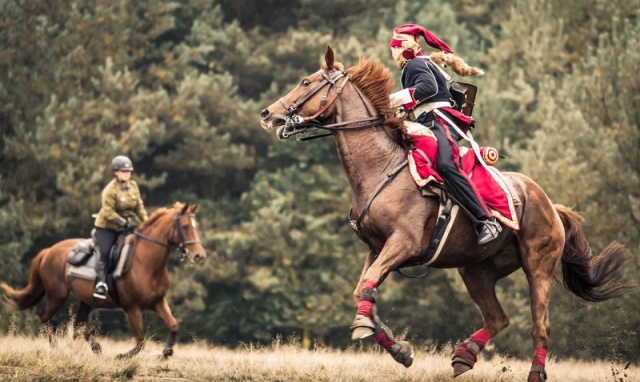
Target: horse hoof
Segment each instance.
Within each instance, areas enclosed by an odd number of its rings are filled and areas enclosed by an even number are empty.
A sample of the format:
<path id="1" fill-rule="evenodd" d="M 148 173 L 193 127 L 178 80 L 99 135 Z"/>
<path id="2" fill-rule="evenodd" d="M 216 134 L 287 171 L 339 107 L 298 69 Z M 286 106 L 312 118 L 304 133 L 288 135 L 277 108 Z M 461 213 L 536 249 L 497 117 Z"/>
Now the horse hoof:
<path id="1" fill-rule="evenodd" d="M 165 359 L 173 355 L 173 349 L 169 347 L 166 347 L 163 351 L 163 356 Z"/>
<path id="2" fill-rule="evenodd" d="M 460 343 L 457 347 L 452 358 L 453 373 L 453 377 L 457 377 L 457 376 L 466 372 L 473 368 L 473 367 L 477 361 L 477 356 L 481 350 L 478 344 L 471 340 L 467 340 L 467 341 Z"/>
<path id="3" fill-rule="evenodd" d="M 371 336 L 375 333 L 372 329 L 364 327 L 357 327 L 359 328 L 354 328 L 352 331 L 352 337 L 351 337 L 353 341 L 361 340 Z"/>
<path id="4" fill-rule="evenodd" d="M 454 378 L 472 369 L 472 367 L 465 363 L 461 362 L 456 362 L 456 361 L 455 357 L 454 360 L 452 364 L 453 368 L 453 376 Z"/>
<path id="5" fill-rule="evenodd" d="M 412 348 L 409 342 L 405 341 L 398 341 L 389 349 L 389 353 L 391 354 L 395 361 L 402 364 L 407 368 L 411 366 L 413 362 L 414 358 L 414 353 Z"/>
<path id="6" fill-rule="evenodd" d="M 528 377 L 527 382 L 546 382 L 547 378 L 546 372 L 544 368 L 544 366 L 534 365 L 531 370 Z"/>

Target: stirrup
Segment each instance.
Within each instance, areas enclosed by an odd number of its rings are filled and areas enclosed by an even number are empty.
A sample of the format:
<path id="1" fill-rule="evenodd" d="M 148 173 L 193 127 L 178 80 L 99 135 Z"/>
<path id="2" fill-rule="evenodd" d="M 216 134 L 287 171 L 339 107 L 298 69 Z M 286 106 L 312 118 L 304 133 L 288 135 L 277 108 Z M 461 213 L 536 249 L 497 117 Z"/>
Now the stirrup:
<path id="1" fill-rule="evenodd" d="M 106 283 L 104 282 L 98 282 L 94 290 L 93 297 L 100 299 L 106 299 L 108 292 L 108 287 Z"/>
<path id="2" fill-rule="evenodd" d="M 480 231 L 477 243 L 481 245 L 485 244 L 497 238 L 502 230 L 502 226 L 493 218 L 482 222 L 482 227 Z"/>

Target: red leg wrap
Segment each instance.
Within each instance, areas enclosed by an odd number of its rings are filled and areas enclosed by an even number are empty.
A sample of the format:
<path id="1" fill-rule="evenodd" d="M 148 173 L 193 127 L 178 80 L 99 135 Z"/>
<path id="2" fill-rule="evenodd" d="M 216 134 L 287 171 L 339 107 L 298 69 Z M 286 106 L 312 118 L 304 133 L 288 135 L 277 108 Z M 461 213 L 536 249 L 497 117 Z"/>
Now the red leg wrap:
<path id="1" fill-rule="evenodd" d="M 460 357 L 465 360 L 468 365 L 472 367 L 477 361 L 476 352 L 475 352 L 468 348 L 469 342 L 466 341 L 459 344 L 456 349 L 454 353 L 454 357 Z"/>
<path id="2" fill-rule="evenodd" d="M 396 342 L 390 339 L 389 339 L 387 335 L 384 331 L 379 331 L 375 336 L 375 338 L 376 342 L 386 350 L 389 350 L 395 343 Z"/>
<path id="3" fill-rule="evenodd" d="M 360 300 L 357 306 L 356 314 L 364 315 L 364 316 L 368 317 L 372 317 L 371 313 L 373 304 L 371 301 L 364 300 Z"/>
<path id="4" fill-rule="evenodd" d="M 479 345 L 480 349 L 483 349 L 488 341 L 490 340 L 491 336 L 489 332 L 486 329 L 482 328 L 471 335 L 469 338 L 475 342 Z"/>
<path id="5" fill-rule="evenodd" d="M 539 365 L 544 367 L 546 363 L 546 360 L 547 350 L 541 347 L 537 347 L 539 348 L 536 348 L 534 357 L 533 362 L 534 365 Z"/>
<path id="6" fill-rule="evenodd" d="M 372 313 L 373 301 L 366 299 L 361 299 L 358 303 L 356 311 L 356 314 L 364 315 L 366 317 L 372 317 Z M 369 289 L 373 291 L 376 287 L 377 283 L 373 281 L 365 281 L 363 289 Z"/>

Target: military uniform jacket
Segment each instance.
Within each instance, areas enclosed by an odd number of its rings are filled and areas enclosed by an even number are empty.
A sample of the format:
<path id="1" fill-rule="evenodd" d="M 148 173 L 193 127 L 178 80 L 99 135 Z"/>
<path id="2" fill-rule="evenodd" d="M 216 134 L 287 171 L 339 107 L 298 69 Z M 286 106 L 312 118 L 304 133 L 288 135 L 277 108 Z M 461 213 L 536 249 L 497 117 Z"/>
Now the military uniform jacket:
<path id="1" fill-rule="evenodd" d="M 102 190 L 102 203 L 100 211 L 96 217 L 94 225 L 99 228 L 111 229 L 117 231 L 122 231 L 124 223 L 131 217 L 136 216 L 140 222 L 144 222 L 148 216 L 146 211 L 136 182 L 132 180 L 124 183 L 118 182 L 115 178 Z"/>
<path id="2" fill-rule="evenodd" d="M 419 56 L 407 62 L 402 72 L 401 79 L 403 88 L 415 88 L 414 98 L 419 104 L 425 102 L 431 102 L 450 101 L 451 97 L 447 84 L 447 80 L 433 62 L 424 56 Z"/>

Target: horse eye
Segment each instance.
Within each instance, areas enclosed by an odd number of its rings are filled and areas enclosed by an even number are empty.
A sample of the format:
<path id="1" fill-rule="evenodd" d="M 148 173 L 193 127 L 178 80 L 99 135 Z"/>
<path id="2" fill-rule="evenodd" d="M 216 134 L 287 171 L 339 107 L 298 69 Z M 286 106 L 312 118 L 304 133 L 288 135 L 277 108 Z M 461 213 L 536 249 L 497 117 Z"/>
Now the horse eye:
<path id="1" fill-rule="evenodd" d="M 306 87 L 310 85 L 311 83 L 312 82 L 307 79 L 305 79 L 302 81 L 302 85 Z"/>

